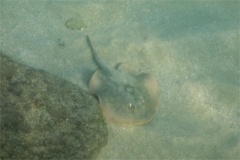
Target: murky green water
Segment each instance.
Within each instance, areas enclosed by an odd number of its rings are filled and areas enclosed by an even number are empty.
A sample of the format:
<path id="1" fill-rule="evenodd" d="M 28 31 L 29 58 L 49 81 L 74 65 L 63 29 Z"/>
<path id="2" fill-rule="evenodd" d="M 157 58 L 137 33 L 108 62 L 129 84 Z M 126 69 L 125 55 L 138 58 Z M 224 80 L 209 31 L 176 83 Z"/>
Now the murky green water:
<path id="1" fill-rule="evenodd" d="M 160 90 L 160 103 L 155 119 L 146 125 L 135 127 L 124 127 L 108 123 L 109 131 L 109 142 L 99 155 L 97 159 L 229 159 L 239 158 L 240 137 L 239 132 L 240 103 L 239 67 L 239 14 L 240 6 L 239 1 L 146 1 L 49 1 L 13 1 L 1 0 L 1 34 L 0 39 L 2 51 L 17 60 L 34 67 L 43 69 L 60 76 L 74 83 L 87 90 L 88 82 L 96 67 L 93 62 L 84 35 L 88 34 L 93 42 L 98 54 L 113 66 L 120 62 L 137 72 L 149 72 L 157 79 Z"/>

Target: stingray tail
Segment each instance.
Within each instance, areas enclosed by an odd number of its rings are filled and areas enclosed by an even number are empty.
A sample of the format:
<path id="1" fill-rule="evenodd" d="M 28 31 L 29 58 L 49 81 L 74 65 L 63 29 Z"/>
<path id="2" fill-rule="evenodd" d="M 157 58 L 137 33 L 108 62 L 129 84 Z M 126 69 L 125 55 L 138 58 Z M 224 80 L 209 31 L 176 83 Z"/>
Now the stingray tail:
<path id="1" fill-rule="evenodd" d="M 111 74 L 111 71 L 110 70 L 105 63 L 106 62 L 103 62 L 99 56 L 97 54 L 93 47 L 90 39 L 88 35 L 87 34 L 86 39 L 87 43 L 92 53 L 94 61 L 99 69 L 106 73 L 107 74 Z"/>

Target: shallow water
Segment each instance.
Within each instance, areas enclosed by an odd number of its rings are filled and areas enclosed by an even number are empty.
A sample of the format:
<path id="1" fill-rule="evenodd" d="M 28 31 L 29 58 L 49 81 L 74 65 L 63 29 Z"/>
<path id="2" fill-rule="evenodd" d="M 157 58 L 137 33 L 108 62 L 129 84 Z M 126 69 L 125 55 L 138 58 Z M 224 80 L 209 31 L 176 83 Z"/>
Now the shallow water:
<path id="1" fill-rule="evenodd" d="M 98 54 L 112 66 L 120 62 L 125 64 L 134 71 L 151 73 L 157 79 L 160 89 L 160 103 L 155 118 L 148 124 L 136 127 L 119 126 L 108 122 L 109 134 L 108 144 L 99 154 L 98 159 L 187 159 L 191 158 L 206 159 L 231 159 L 239 157 L 240 138 L 239 131 L 240 118 L 239 107 L 240 88 L 239 81 L 239 15 L 240 5 L 238 1 L 206 1 L 202 2 L 188 1 L 177 2 L 173 1 L 101 1 L 97 2 L 79 1 L 13 1 L 1 0 L 1 31 L 0 42 L 2 51 L 17 60 L 28 65 L 48 71 L 79 85 L 83 89 L 88 90 L 88 83 L 96 67 L 91 58 L 91 54 L 85 40 L 85 34 L 89 35 Z M 64 24 L 72 18 L 77 20 L 76 26 L 68 28 Z"/>

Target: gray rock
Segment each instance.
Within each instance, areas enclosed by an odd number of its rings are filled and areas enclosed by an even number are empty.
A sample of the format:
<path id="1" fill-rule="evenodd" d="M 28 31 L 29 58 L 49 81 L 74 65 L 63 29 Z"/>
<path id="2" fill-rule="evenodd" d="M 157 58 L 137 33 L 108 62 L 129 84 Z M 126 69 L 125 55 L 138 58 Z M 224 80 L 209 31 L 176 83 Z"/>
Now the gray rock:
<path id="1" fill-rule="evenodd" d="M 70 83 L 46 72 L 41 70 L 37 70 L 15 62 L 11 60 L 0 52 L 0 62 L 1 66 L 0 71 L 0 109 L 1 113 L 0 118 L 1 131 L 0 142 L 1 146 L 0 155 L 0 159 L 91 159 L 95 157 L 100 150 L 107 142 L 108 130 L 97 101 L 91 96 L 83 91 L 77 86 Z"/>

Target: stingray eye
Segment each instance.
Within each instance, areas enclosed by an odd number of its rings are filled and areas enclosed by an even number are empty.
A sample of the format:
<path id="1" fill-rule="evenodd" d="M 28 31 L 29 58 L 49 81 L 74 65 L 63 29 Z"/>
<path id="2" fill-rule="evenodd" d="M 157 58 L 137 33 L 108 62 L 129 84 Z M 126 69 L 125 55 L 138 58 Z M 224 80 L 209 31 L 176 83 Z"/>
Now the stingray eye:
<path id="1" fill-rule="evenodd" d="M 134 105 L 132 104 L 134 103 L 129 103 L 128 108 L 132 111 L 136 110 L 135 109 Z"/>

